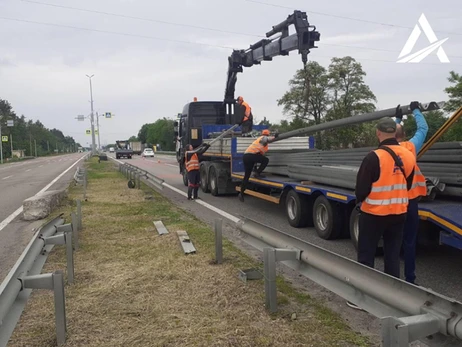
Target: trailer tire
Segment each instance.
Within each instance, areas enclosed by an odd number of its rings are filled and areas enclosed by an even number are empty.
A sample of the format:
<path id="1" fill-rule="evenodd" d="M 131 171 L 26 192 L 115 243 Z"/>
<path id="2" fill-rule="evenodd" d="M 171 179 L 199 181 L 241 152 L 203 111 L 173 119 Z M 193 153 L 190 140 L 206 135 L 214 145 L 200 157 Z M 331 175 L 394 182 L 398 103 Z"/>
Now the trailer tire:
<path id="1" fill-rule="evenodd" d="M 305 227 L 310 223 L 312 223 L 312 214 L 309 209 L 309 203 L 308 199 L 304 196 L 298 193 L 291 189 L 287 194 L 285 202 L 286 212 L 287 218 L 291 226 L 296 228 L 300 228 Z"/>
<path id="2" fill-rule="evenodd" d="M 313 210 L 313 220 L 314 226 L 318 235 L 323 239 L 330 240 L 337 239 L 341 233 L 342 229 L 342 223 L 343 221 L 341 215 L 334 204 L 329 201 L 324 195 L 319 195 L 316 199 L 314 203 Z"/>
<path id="3" fill-rule="evenodd" d="M 358 250 L 359 230 L 359 218 L 360 212 L 355 208 L 354 207 L 350 215 L 349 223 L 349 227 L 350 237 L 353 244 L 353 245 L 357 251 Z"/>
<path id="4" fill-rule="evenodd" d="M 210 191 L 213 196 L 217 196 L 218 194 L 218 180 L 216 168 L 213 166 L 211 166 L 209 171 L 209 175 L 208 178 Z"/>
<path id="5" fill-rule="evenodd" d="M 209 193 L 210 192 L 209 187 L 208 177 L 207 173 L 208 169 L 208 165 L 204 164 L 203 164 L 201 165 L 200 166 L 200 185 L 202 192 L 207 193 Z"/>

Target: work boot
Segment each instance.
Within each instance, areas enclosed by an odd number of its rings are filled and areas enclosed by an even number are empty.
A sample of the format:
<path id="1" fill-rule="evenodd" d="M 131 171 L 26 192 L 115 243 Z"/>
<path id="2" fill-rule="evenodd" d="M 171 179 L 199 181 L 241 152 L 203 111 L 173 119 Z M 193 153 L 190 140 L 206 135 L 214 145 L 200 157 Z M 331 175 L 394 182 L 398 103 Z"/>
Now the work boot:
<path id="1" fill-rule="evenodd" d="M 188 200 L 192 200 L 192 187 L 188 187 L 188 191 L 187 196 L 188 194 Z"/>
<path id="2" fill-rule="evenodd" d="M 244 202 L 244 195 L 241 193 L 240 194 L 239 192 L 238 197 L 241 202 Z"/>

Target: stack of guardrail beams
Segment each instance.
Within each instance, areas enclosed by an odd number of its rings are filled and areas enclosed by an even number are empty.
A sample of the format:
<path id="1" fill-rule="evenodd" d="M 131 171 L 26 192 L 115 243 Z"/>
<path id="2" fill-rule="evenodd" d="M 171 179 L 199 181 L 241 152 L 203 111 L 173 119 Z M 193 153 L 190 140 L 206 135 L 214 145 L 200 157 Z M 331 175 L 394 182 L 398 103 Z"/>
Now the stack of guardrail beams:
<path id="1" fill-rule="evenodd" d="M 268 152 L 270 162 L 265 172 L 287 176 L 294 179 L 330 185 L 345 188 L 354 189 L 357 171 L 363 159 L 369 151 L 374 150 L 374 146 L 364 148 L 357 148 L 327 151 L 311 150 L 295 153 L 276 153 Z M 433 145 L 418 161 L 419 167 L 426 177 L 438 178 L 440 182 L 445 183 L 446 187 L 441 194 L 451 196 L 462 196 L 462 142 L 441 142 Z"/>

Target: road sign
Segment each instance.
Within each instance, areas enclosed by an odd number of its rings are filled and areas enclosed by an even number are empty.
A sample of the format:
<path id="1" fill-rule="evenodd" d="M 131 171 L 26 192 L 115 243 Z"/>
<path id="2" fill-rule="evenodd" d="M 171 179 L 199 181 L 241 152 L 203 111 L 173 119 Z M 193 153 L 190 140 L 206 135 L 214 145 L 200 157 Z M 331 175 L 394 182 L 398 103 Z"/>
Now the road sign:
<path id="1" fill-rule="evenodd" d="M 98 129 L 95 130 L 95 135 L 98 135 Z"/>
<path id="2" fill-rule="evenodd" d="M 14 120 L 7 120 L 7 127 L 13 127 L 14 125 Z"/>
<path id="3" fill-rule="evenodd" d="M 78 121 L 84 121 L 85 120 L 85 116 L 83 115 L 78 115 L 77 117 Z"/>
<path id="4" fill-rule="evenodd" d="M 2 136 L 2 142 L 8 142 L 8 136 Z"/>
<path id="5" fill-rule="evenodd" d="M 91 135 L 91 130 L 86 129 L 88 130 L 86 130 L 86 135 Z"/>
<path id="6" fill-rule="evenodd" d="M 112 118 L 112 113 L 110 112 L 106 112 L 105 114 L 105 118 Z"/>

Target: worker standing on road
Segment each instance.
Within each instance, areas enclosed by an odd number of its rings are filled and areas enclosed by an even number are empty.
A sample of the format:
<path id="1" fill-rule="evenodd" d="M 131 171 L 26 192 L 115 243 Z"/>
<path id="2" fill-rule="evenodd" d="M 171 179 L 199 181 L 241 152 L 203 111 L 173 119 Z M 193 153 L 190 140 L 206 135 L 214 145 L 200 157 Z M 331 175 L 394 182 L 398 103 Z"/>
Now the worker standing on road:
<path id="1" fill-rule="evenodd" d="M 211 146 L 207 143 L 205 143 L 198 148 L 199 149 L 194 150 L 192 145 L 188 144 L 185 149 L 185 166 L 187 171 L 188 181 L 188 200 L 198 199 L 198 190 L 200 182 L 200 166 L 198 154 L 199 155 L 203 153 Z"/>
<path id="2" fill-rule="evenodd" d="M 427 191 L 425 178 L 416 163 L 414 177 L 411 188 L 409 192 L 409 202 L 407 212 L 407 216 L 404 228 L 403 242 L 404 258 L 404 265 L 405 281 L 415 284 L 415 259 L 417 235 L 419 222 L 418 207 L 418 202 L 421 197 L 425 197 Z M 415 101 L 410 103 L 410 108 L 415 118 L 417 126 L 416 132 L 410 140 L 404 141 L 406 136 L 404 128 L 401 124 L 403 115 L 400 105 L 397 106 L 395 115 L 397 124 L 396 139 L 401 145 L 413 153 L 415 158 L 423 145 L 428 132 L 428 126 L 426 120 L 421 112 L 419 102 Z"/>
<path id="3" fill-rule="evenodd" d="M 396 133 L 396 122 L 391 118 L 387 117 L 379 120 L 376 129 L 376 134 L 380 142 L 378 149 L 370 152 L 363 160 L 357 175 L 355 194 L 357 203 L 361 203 L 359 221 L 358 262 L 373 268 L 377 246 L 382 236 L 384 241 L 384 273 L 400 278 L 400 251 L 402 243 L 404 226 L 406 219 L 409 191 L 412 185 L 416 160 L 414 155 L 404 147 L 399 145 L 395 137 Z"/>
<path id="4" fill-rule="evenodd" d="M 244 178 L 240 187 L 240 191 L 239 196 L 240 201 L 244 202 L 244 192 L 248 183 L 252 171 L 255 171 L 254 177 L 258 178 L 263 177 L 262 172 L 266 167 L 269 162 L 269 160 L 265 155 L 268 150 L 268 145 L 274 137 L 269 137 L 270 133 L 269 130 L 266 129 L 262 131 L 262 136 L 258 137 L 246 150 L 243 156 L 243 162 L 245 171 Z M 254 170 L 254 167 L 257 163 L 261 164 Z"/>
<path id="5" fill-rule="evenodd" d="M 250 132 L 252 131 L 253 123 L 253 116 L 251 111 L 251 107 L 249 106 L 247 102 L 246 103 L 241 95 L 237 99 L 238 106 L 239 105 L 244 108 L 244 112 L 243 116 L 238 124 L 241 126 L 242 136 L 250 136 Z"/>

